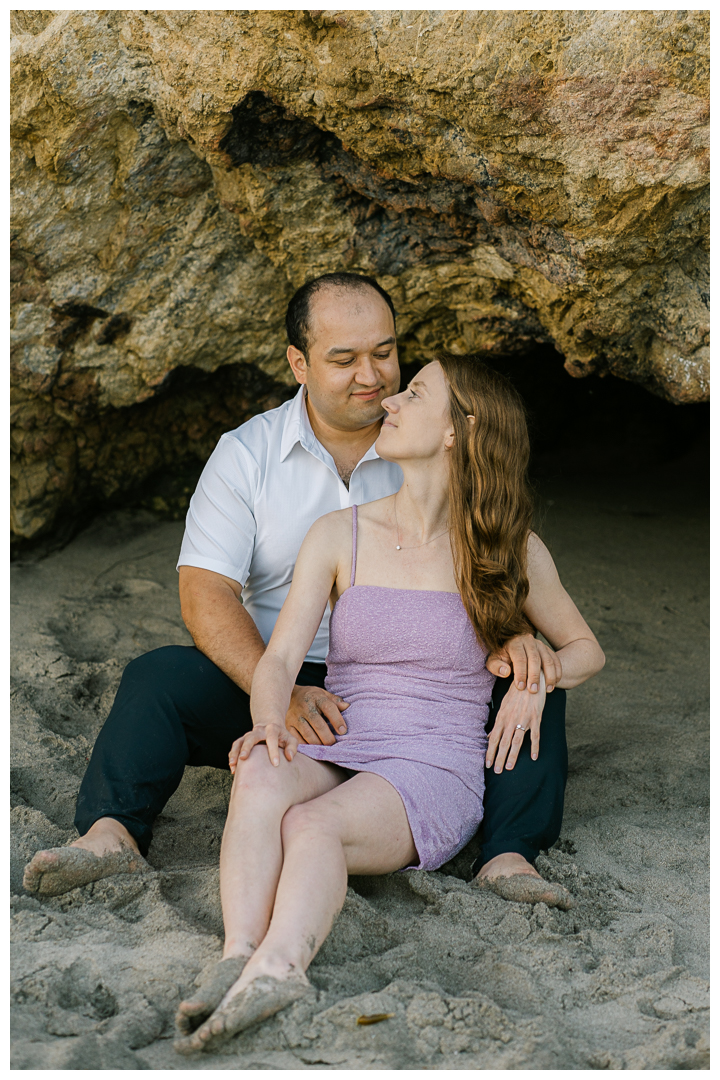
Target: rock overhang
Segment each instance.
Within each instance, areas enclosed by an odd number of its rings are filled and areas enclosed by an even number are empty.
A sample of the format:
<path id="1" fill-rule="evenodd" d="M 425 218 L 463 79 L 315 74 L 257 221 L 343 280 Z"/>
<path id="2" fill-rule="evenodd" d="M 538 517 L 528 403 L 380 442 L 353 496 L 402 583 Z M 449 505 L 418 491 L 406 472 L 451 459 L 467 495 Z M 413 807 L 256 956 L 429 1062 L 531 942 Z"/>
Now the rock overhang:
<path id="1" fill-rule="evenodd" d="M 15 177 L 13 242 L 16 530 L 26 538 L 46 530 L 80 490 L 137 484 L 163 455 L 162 439 L 146 431 L 125 471 L 120 461 L 111 484 L 100 466 L 101 448 L 123 424 L 122 414 L 168 394 L 171 373 L 186 366 L 204 372 L 248 364 L 247 380 L 273 379 L 281 396 L 289 378 L 284 359 L 283 309 L 294 288 L 315 274 L 343 268 L 375 274 L 394 297 L 405 358 L 420 359 L 437 347 L 524 351 L 550 343 L 558 349 L 570 374 L 607 373 L 629 379 L 678 404 L 707 397 L 707 19 L 700 12 L 547 12 L 82 12 L 15 14 L 13 117 Z M 192 428 L 190 401 L 177 410 Z"/>

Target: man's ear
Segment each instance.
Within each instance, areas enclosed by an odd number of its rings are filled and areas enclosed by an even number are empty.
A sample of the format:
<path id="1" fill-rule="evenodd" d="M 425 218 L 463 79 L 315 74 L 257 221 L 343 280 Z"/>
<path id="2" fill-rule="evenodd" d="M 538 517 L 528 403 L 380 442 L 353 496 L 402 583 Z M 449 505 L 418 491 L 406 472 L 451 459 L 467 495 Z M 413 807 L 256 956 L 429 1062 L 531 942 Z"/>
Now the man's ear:
<path id="1" fill-rule="evenodd" d="M 290 344 L 287 350 L 287 358 L 293 373 L 298 383 L 303 384 L 307 383 L 307 362 L 303 353 Z"/>

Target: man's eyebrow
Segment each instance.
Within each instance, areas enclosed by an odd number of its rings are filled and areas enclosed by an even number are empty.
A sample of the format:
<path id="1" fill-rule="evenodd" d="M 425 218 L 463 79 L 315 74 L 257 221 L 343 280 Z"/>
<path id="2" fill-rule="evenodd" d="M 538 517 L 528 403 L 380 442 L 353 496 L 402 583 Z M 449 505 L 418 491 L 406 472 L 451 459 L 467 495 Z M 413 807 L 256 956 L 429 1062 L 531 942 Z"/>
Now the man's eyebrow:
<path id="1" fill-rule="evenodd" d="M 329 357 L 337 355 L 350 353 L 355 351 L 357 351 L 349 347 L 334 347 L 325 354 Z M 396 340 L 394 336 L 391 336 L 375 345 L 374 349 L 389 345 L 395 344 Z"/>

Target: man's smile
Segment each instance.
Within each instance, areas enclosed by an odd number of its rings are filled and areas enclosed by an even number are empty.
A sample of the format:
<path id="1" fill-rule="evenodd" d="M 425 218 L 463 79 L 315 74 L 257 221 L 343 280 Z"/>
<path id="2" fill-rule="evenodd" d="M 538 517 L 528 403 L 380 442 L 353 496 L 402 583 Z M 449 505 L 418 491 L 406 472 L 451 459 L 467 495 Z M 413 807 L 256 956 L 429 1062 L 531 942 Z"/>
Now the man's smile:
<path id="1" fill-rule="evenodd" d="M 367 391 L 355 391 L 350 395 L 363 400 L 368 401 L 376 399 L 384 388 L 381 386 L 373 390 Z"/>

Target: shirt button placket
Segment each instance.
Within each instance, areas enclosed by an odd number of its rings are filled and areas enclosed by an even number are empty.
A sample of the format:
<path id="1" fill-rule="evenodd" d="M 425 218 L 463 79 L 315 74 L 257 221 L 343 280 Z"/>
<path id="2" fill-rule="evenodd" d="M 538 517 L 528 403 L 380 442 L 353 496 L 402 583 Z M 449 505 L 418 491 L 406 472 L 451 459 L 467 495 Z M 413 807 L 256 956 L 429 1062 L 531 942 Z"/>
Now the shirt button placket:
<path id="1" fill-rule="evenodd" d="M 351 495 L 349 490 L 338 476 L 338 481 L 340 501 L 340 508 L 343 509 L 350 507 L 351 503 Z M 352 487 L 352 479 L 349 486 Z"/>

